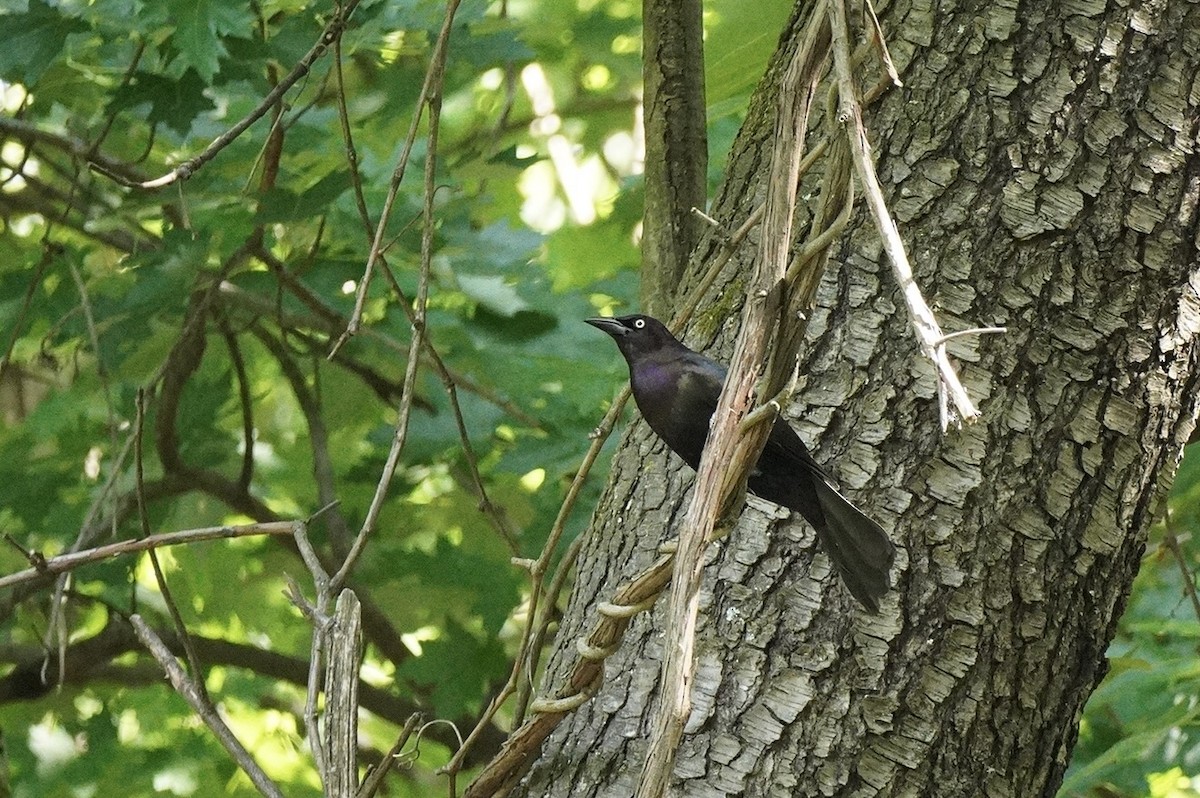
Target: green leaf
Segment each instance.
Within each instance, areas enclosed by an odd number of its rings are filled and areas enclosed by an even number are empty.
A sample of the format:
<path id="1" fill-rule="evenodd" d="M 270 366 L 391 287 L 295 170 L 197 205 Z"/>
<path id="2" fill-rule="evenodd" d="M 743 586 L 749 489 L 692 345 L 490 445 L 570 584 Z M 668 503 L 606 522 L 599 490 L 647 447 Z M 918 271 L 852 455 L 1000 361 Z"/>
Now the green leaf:
<path id="1" fill-rule="evenodd" d="M 182 135 L 186 135 L 199 115 L 214 108 L 214 104 L 204 93 L 207 87 L 196 71 L 188 69 L 178 79 L 144 72 L 137 72 L 113 96 L 108 108 L 109 113 L 114 115 L 145 105 L 150 106 L 145 120 L 150 124 L 164 124 Z"/>
<path id="2" fill-rule="evenodd" d="M 640 201 L 640 180 L 636 189 L 621 195 L 615 204 L 612 215 L 605 223 L 586 226 L 566 225 L 548 236 L 546 259 L 553 286 L 556 291 L 576 290 L 614 276 L 624 271 L 636 272 L 640 264 L 640 253 L 634 242 L 634 229 L 641 219 Z"/>
<path id="3" fill-rule="evenodd" d="M 741 0 L 716 0 L 706 5 L 705 72 L 705 88 L 710 120 L 743 111 L 750 93 L 761 78 L 794 4 L 791 0 L 764 0 L 749 4 Z"/>
<path id="4" fill-rule="evenodd" d="M 172 40 L 179 50 L 182 65 L 193 68 L 205 83 L 210 83 L 218 70 L 220 58 L 228 52 L 222 37 L 228 35 L 246 37 L 255 21 L 245 4 L 222 2 L 218 0 L 168 0 L 172 18 L 176 27 L 176 33 Z"/>
<path id="5" fill-rule="evenodd" d="M 0 76 L 10 82 L 33 86 L 52 62 L 62 54 L 68 35 L 85 31 L 89 28 L 82 20 L 60 14 L 58 10 L 39 0 L 31 0 L 25 13 L 0 14 L 0 26 L 5 31 L 3 47 L 0 47 Z"/>
<path id="6" fill-rule="evenodd" d="M 459 286 L 465 294 L 485 307 L 503 316 L 510 317 L 523 310 L 528 309 L 529 305 L 521 298 L 514 286 L 510 285 L 503 276 L 491 276 L 459 274 L 456 278 Z"/>
<path id="7" fill-rule="evenodd" d="M 351 186 L 351 176 L 348 170 L 338 170 L 326 175 L 311 186 L 298 194 L 283 188 L 276 188 L 267 193 L 262 200 L 255 218 L 257 222 L 267 224 L 299 220 L 322 214 L 328 211 L 330 205 Z"/>
<path id="8" fill-rule="evenodd" d="M 503 650 L 494 637 L 480 638 L 468 632 L 461 626 L 451 620 L 439 639 L 423 644 L 421 655 L 410 660 L 399 670 L 398 675 L 413 684 L 428 689 L 431 700 L 438 715 L 444 717 L 456 717 L 480 711 L 484 688 L 489 684 L 503 678 L 507 662 Z"/>
<path id="9" fill-rule="evenodd" d="M 533 59 L 536 53 L 519 39 L 518 32 L 519 28 L 510 20 L 503 20 L 492 18 L 485 18 L 469 26 L 471 37 L 471 45 L 465 54 L 470 64 L 483 68 L 496 65 L 523 63 Z"/>

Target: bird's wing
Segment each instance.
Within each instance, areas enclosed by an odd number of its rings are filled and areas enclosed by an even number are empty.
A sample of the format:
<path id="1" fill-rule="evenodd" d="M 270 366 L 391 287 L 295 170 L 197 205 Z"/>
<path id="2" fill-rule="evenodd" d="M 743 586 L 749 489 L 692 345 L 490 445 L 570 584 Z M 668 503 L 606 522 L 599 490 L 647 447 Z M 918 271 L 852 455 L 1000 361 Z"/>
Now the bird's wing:
<path id="1" fill-rule="evenodd" d="M 677 359 L 684 375 L 693 381 L 706 398 L 711 397 L 712 407 L 714 411 L 727 375 L 727 368 L 721 364 L 696 352 L 689 351 L 683 356 Z"/>
<path id="2" fill-rule="evenodd" d="M 634 367 L 634 394 L 642 413 L 653 430 L 692 468 L 697 468 L 710 428 L 710 420 L 716 406 L 723 383 L 724 370 L 719 364 L 691 351 L 665 353 L 661 358 L 646 358 Z"/>
<path id="3" fill-rule="evenodd" d="M 787 463 L 807 470 L 823 481 L 829 482 L 829 476 L 825 469 L 816 462 L 801 439 L 781 415 L 776 417 L 771 433 L 764 447 L 763 459 L 774 463 Z"/>
<path id="4" fill-rule="evenodd" d="M 698 469 L 703 449 L 711 430 L 711 419 L 716 409 L 725 378 L 726 370 L 722 365 L 700 354 L 689 351 L 677 361 L 680 371 L 677 395 L 673 410 L 674 440 L 669 440 L 670 446 L 694 469 Z"/>

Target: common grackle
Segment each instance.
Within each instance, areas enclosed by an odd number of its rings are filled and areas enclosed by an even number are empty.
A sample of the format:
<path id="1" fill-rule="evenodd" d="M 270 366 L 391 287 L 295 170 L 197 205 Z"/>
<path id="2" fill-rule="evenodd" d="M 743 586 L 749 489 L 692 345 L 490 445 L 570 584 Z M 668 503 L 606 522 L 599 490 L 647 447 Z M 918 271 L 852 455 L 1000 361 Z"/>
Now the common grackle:
<path id="1" fill-rule="evenodd" d="M 878 601 L 890 588 L 889 571 L 894 559 L 894 547 L 882 528 L 835 490 L 824 470 L 816 463 L 799 437 L 782 418 L 776 418 L 766 445 L 747 482 L 750 492 L 800 513 L 811 525 L 853 596 L 874 613 L 878 611 Z M 592 318 L 585 321 L 612 336 L 629 366 L 634 399 L 651 429 L 692 468 L 697 470 L 728 368 L 686 347 L 659 321 L 643 314 L 611 318 Z"/>

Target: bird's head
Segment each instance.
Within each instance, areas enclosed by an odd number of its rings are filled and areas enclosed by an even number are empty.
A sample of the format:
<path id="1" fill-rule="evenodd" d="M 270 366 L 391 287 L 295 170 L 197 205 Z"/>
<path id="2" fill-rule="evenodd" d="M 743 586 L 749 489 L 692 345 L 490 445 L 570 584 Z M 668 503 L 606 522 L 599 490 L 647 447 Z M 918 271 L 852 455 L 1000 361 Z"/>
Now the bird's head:
<path id="1" fill-rule="evenodd" d="M 614 340 L 627 361 L 665 349 L 682 348 L 683 346 L 659 320 L 646 315 L 636 314 L 619 317 L 602 317 L 585 319 L 587 323 L 609 334 Z"/>

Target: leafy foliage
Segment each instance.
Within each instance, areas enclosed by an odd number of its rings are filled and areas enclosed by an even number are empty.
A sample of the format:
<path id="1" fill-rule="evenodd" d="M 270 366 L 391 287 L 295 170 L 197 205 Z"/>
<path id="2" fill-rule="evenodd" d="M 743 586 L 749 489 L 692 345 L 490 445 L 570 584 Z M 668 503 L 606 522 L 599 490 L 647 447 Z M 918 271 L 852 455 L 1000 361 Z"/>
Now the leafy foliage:
<path id="1" fill-rule="evenodd" d="M 1110 672 L 1087 703 L 1073 760 L 1059 795 L 1065 798 L 1076 796 L 1152 796 L 1166 798 L 1190 798 L 1200 795 L 1200 778 L 1195 777 L 1200 760 L 1200 605 L 1196 601 L 1196 573 L 1200 565 L 1200 541 L 1194 531 L 1200 527 L 1200 464 L 1193 445 L 1181 465 L 1170 501 L 1169 521 L 1156 527 L 1139 573 L 1130 602 L 1109 652 Z"/>
<path id="2" fill-rule="evenodd" d="M 407 438 L 370 543 L 354 574 L 354 589 L 378 612 L 367 624 L 365 675 L 385 692 L 363 724 L 363 745 L 384 752 L 411 711 L 453 721 L 466 731 L 510 670 L 530 580 L 510 559 L 539 553 L 600 413 L 621 379 L 619 358 L 595 356 L 595 333 L 579 319 L 630 305 L 635 295 L 641 166 L 635 133 L 640 88 L 640 20 L 629 2 L 461 4 L 455 16 L 442 85 L 425 330 L 455 389 L 452 397 L 426 352 L 410 396 L 402 391 L 412 327 L 408 314 L 421 290 L 429 117 L 425 112 L 383 235 L 383 255 L 402 297 L 378 271 L 364 297 L 361 331 L 328 357 L 351 318 L 371 243 L 445 16 L 445 4 L 425 1 L 358 3 L 343 36 L 265 116 L 166 189 L 130 188 L 188 161 L 251 112 L 320 39 L 334 7 L 286 0 L 250 5 L 203 0 L 85 4 L 31 1 L 0 6 L 7 46 L 1 48 L 0 339 L 3 343 L 0 445 L 0 523 L 21 548 L 48 556 L 154 532 L 307 516 L 337 498 L 309 531 L 318 550 L 334 563 L 366 518 L 404 403 L 413 408 Z M 150 561 L 144 554 L 79 568 L 56 606 L 48 582 L 2 594 L 0 685 L 14 794 L 250 794 L 253 788 L 132 637 L 125 618 L 139 612 L 183 655 Z M 204 670 L 205 683 L 233 728 L 290 796 L 320 793 L 301 731 L 311 627 L 284 594 L 291 576 L 303 586 L 308 574 L 293 547 L 276 540 L 249 538 L 158 551 L 157 558 Z M 713 147 L 727 148 L 746 97 L 775 43 L 758 15 L 752 25 L 733 0 L 713 4 L 709 34 L 716 51 L 747 59 L 722 85 L 723 130 Z M 427 731 L 421 760 L 392 794 L 444 794 L 432 769 L 447 759 L 455 735 L 440 724 Z M 516 538 L 510 550 L 481 504 L 473 471 Z M 0 572 L 17 572 L 29 562 L 12 546 L 0 549 Z M 568 519 L 568 542 L 587 522 L 581 508 Z M 579 504 L 594 504 L 599 485 L 591 480 Z M 61 691 L 55 687 L 59 651 L 67 664 Z M 357 157 L 348 159 L 342 114 Z M 780 25 L 789 3 L 770 9 Z"/>

